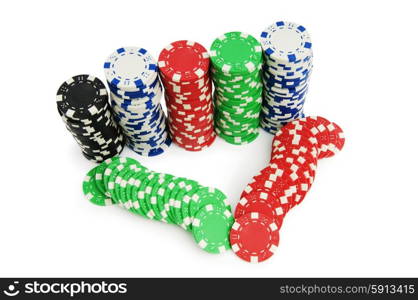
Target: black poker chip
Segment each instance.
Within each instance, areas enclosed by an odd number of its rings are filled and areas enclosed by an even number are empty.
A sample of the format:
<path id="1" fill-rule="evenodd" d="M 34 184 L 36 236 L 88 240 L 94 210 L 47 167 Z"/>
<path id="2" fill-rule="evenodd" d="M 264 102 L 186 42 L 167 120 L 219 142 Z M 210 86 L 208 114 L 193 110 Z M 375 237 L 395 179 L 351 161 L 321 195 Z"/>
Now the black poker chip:
<path id="1" fill-rule="evenodd" d="M 80 147 L 84 156 L 88 159 L 95 162 L 100 162 L 117 155 L 121 153 L 125 143 L 125 139 L 121 130 L 113 118 L 108 101 L 108 93 L 105 86 L 101 80 L 91 75 L 78 75 L 69 79 L 62 84 L 58 90 L 56 99 L 58 112 L 65 124 L 67 129 L 73 136 Z"/>

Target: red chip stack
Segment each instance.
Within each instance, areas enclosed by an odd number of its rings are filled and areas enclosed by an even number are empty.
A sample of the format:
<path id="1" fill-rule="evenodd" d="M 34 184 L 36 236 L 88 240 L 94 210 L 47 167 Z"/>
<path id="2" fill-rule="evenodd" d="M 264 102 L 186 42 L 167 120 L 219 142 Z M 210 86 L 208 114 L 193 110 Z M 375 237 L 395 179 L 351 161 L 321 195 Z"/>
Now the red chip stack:
<path id="1" fill-rule="evenodd" d="M 232 250 L 241 258 L 249 262 L 261 262 L 272 256 L 277 248 L 279 241 L 279 231 L 284 217 L 289 210 L 302 202 L 314 181 L 318 160 L 324 158 L 333 156 L 343 148 L 345 140 L 342 129 L 336 124 L 321 117 L 308 117 L 287 123 L 275 136 L 273 140 L 270 164 L 256 175 L 243 191 L 235 211 L 235 221 L 230 233 L 230 239 Z"/>
<path id="2" fill-rule="evenodd" d="M 163 49 L 160 54 L 158 64 L 162 81 L 165 89 L 165 97 L 168 114 L 168 119 L 169 129 L 173 140 L 176 144 L 185 149 L 191 151 L 199 151 L 204 149 L 211 145 L 216 137 L 214 130 L 212 94 L 212 83 L 208 73 L 210 64 L 209 54 L 205 48 L 198 43 L 193 41 L 181 40 L 172 43 Z"/>

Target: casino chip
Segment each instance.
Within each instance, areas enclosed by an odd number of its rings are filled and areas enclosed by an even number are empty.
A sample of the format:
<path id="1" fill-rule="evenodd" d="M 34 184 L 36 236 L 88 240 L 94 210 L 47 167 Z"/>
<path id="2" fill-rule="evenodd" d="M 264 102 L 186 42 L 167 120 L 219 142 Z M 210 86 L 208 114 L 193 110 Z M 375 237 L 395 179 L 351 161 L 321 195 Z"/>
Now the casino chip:
<path id="1" fill-rule="evenodd" d="M 270 163 L 254 177 L 241 194 L 240 199 L 235 211 L 236 222 L 233 226 L 230 235 L 232 249 L 237 255 L 247 261 L 258 262 L 267 259 L 272 255 L 278 244 L 278 231 L 281 227 L 284 218 L 289 210 L 302 202 L 312 185 L 316 174 L 318 160 L 323 158 L 332 156 L 343 148 L 345 141 L 342 129 L 336 124 L 321 117 L 307 117 L 287 122 L 275 135 L 273 139 Z M 272 232 L 266 229 L 266 224 L 274 224 Z"/>
<path id="2" fill-rule="evenodd" d="M 205 149 L 213 143 L 216 137 L 214 130 L 213 117 L 214 113 L 212 101 L 212 83 L 209 74 L 209 67 L 210 63 L 209 54 L 205 48 L 198 43 L 193 41 L 182 40 L 171 43 L 162 50 L 159 57 L 158 64 L 161 77 L 165 90 L 165 97 L 168 114 L 168 121 L 170 133 L 173 140 L 176 144 L 185 149 L 191 151 L 199 151 Z"/>
<path id="3" fill-rule="evenodd" d="M 124 145 L 124 138 L 120 129 L 115 123 L 108 105 L 108 95 L 105 85 L 97 78 L 90 75 L 77 75 L 67 80 L 59 87 L 56 98 L 57 108 L 59 113 L 67 128 L 81 148 L 83 155 L 88 159 L 95 162 L 101 162 L 122 152 Z"/>
<path id="4" fill-rule="evenodd" d="M 210 253 L 221 253 L 230 249 L 229 238 L 229 232 L 234 220 L 230 206 L 225 195 L 220 190 L 203 186 L 195 181 L 184 178 L 175 177 L 169 174 L 157 173 L 148 169 L 132 158 L 114 157 L 108 159 L 98 166 L 89 171 L 83 182 L 83 191 L 85 198 L 94 204 L 101 206 L 116 204 L 134 213 L 150 219 L 156 220 L 166 223 L 175 224 L 192 233 L 199 247 Z"/>
<path id="5" fill-rule="evenodd" d="M 230 232 L 230 241 L 233 252 L 239 256 L 242 259 L 248 262 L 257 263 L 264 261 L 272 256 L 277 249 L 279 242 L 279 230 L 276 222 L 272 219 L 258 212 L 252 212 L 241 216 L 235 221 Z"/>
<path id="6" fill-rule="evenodd" d="M 311 39 L 306 29 L 302 26 L 294 23 L 279 21 L 266 28 L 261 34 L 261 45 L 263 50 L 264 62 L 262 69 L 262 79 L 264 87 L 262 107 L 260 117 L 260 124 L 263 129 L 271 134 L 275 134 L 283 125 L 292 120 L 304 117 L 303 108 L 309 84 L 310 76 L 312 72 L 312 66 L 313 56 Z"/>
<path id="7" fill-rule="evenodd" d="M 212 64 L 211 70 L 212 76 L 215 86 L 214 101 L 215 105 L 215 130 L 218 135 L 229 143 L 237 145 L 247 144 L 255 140 L 259 133 L 258 129 L 262 98 L 262 90 L 263 90 L 260 72 L 262 65 L 262 56 L 261 45 L 253 36 L 240 32 L 229 32 L 217 38 L 212 44 L 210 50 L 210 57 Z"/>
<path id="8" fill-rule="evenodd" d="M 229 236 L 230 229 L 234 221 L 234 219 L 230 210 L 222 206 L 215 206 L 210 203 L 199 210 L 195 215 L 192 223 L 193 229 L 193 233 L 196 243 L 204 250 L 211 253 L 222 253 L 229 249 L 230 249 Z"/>
<path id="9" fill-rule="evenodd" d="M 161 106 L 160 101 L 162 94 L 162 88 L 159 79 L 157 69 L 157 64 L 150 54 L 144 48 L 130 47 L 127 47 L 118 49 L 108 57 L 104 65 L 104 69 L 108 85 L 111 92 L 110 96 L 112 109 L 116 120 L 122 129 L 127 139 L 128 146 L 135 152 L 144 156 L 153 156 L 161 154 L 170 146 L 171 142 L 166 126 L 166 118 Z"/>

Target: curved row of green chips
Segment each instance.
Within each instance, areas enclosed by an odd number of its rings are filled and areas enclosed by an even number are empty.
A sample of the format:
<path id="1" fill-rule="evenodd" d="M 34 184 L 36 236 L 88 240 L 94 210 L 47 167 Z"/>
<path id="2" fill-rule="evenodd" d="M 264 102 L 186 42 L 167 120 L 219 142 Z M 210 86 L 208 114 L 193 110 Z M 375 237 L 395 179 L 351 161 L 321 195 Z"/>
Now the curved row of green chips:
<path id="1" fill-rule="evenodd" d="M 262 65 L 262 56 L 261 45 L 253 36 L 240 32 L 229 32 L 217 38 L 212 44 L 210 51 L 212 66 L 211 68 L 212 78 L 215 85 L 215 93 L 214 97 L 215 105 L 215 130 L 218 135 L 229 143 L 239 145 L 250 143 L 258 137 L 259 115 L 261 110 L 262 94 L 262 82 L 260 72 Z"/>
<path id="2" fill-rule="evenodd" d="M 193 180 L 168 174 L 154 172 L 148 169 L 132 158 L 114 157 L 105 161 L 88 172 L 83 183 L 83 192 L 86 198 L 93 203 L 100 206 L 119 205 L 132 212 L 147 218 L 181 226 L 185 230 L 192 232 L 196 242 L 201 248 L 210 253 L 221 253 L 230 248 L 229 239 L 229 232 L 234 220 L 231 212 L 231 208 L 225 196 L 220 190 L 203 186 Z"/>

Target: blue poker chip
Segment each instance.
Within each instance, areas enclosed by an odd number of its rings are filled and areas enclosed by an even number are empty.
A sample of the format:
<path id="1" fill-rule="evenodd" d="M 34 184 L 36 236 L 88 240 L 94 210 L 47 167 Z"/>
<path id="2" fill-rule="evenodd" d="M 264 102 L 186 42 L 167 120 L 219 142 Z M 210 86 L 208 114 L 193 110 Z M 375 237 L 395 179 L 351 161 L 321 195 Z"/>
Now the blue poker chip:
<path id="1" fill-rule="evenodd" d="M 114 113 L 114 119 L 119 125 L 126 137 L 127 144 L 133 151 L 145 156 L 154 156 L 163 153 L 171 143 L 166 124 L 166 117 L 160 103 L 162 95 L 162 87 L 157 74 L 157 68 L 151 56 L 142 48 L 129 47 L 119 49 L 109 57 L 104 66 L 110 92 L 110 101 L 111 107 Z"/>
<path id="2" fill-rule="evenodd" d="M 305 27 L 291 22 L 278 21 L 267 28 L 261 33 L 261 43 L 265 62 L 262 68 L 262 81 L 264 86 L 262 107 L 260 117 L 260 124 L 267 132 L 274 133 L 283 125 L 291 121 L 304 115 L 303 110 L 309 86 L 310 77 L 312 73 L 313 59 L 312 45 L 310 37 Z"/>
<path id="3" fill-rule="evenodd" d="M 289 114 L 294 115 L 303 108 L 303 103 L 298 106 L 293 108 L 284 106 L 272 107 L 270 105 L 266 104 L 262 107 L 262 110 L 269 113 L 269 115 L 273 116 L 278 115 L 278 116 L 283 115 Z"/>
<path id="4" fill-rule="evenodd" d="M 312 56 L 312 45 L 310 37 L 305 27 L 295 23 L 290 22 L 278 21 L 266 28 L 261 34 L 260 42 L 263 48 L 264 54 L 278 62 L 285 64 L 293 63 L 305 59 L 305 57 Z"/>
<path id="5" fill-rule="evenodd" d="M 306 93 L 308 89 L 308 85 L 304 85 L 299 89 L 292 88 L 280 89 L 278 88 L 265 86 L 265 88 L 264 92 L 273 98 L 276 97 L 285 98 L 289 98 L 294 99 L 306 96 Z"/>
<path id="6" fill-rule="evenodd" d="M 265 98 L 272 102 L 279 103 L 284 102 L 288 103 L 293 102 L 298 102 L 304 100 L 308 89 L 306 89 L 300 93 L 297 94 L 292 96 L 288 96 L 278 95 L 266 89 L 264 92 L 264 98 Z"/>
<path id="7" fill-rule="evenodd" d="M 309 79 L 308 75 L 307 77 L 296 80 L 282 80 L 280 81 L 272 77 L 270 77 L 265 73 L 264 75 L 263 73 L 263 78 L 265 87 L 271 88 L 275 87 L 285 89 L 295 89 L 306 84 Z"/>
<path id="8" fill-rule="evenodd" d="M 138 91 L 126 91 L 122 90 L 108 82 L 109 89 L 116 95 L 121 98 L 126 100 L 142 98 L 150 97 L 150 93 L 159 85 L 160 85 L 158 77 L 156 77 L 155 81 L 148 87 L 141 89 Z"/>
<path id="9" fill-rule="evenodd" d="M 135 92 L 145 88 L 153 82 L 157 76 L 157 70 L 158 72 L 157 64 L 153 57 L 148 52 L 146 49 L 137 47 L 124 47 L 118 49 L 109 56 L 104 64 L 104 69 L 107 81 L 112 85 L 125 91 Z"/>
<path id="10" fill-rule="evenodd" d="M 145 156 L 150 156 L 150 157 L 159 155 L 161 154 L 171 145 L 172 141 L 170 137 L 166 137 L 168 138 L 161 144 L 157 147 L 154 148 L 150 150 L 144 147 L 145 148 L 138 148 L 131 144 L 128 144 L 128 148 L 129 147 L 135 152 L 140 155 Z"/>
<path id="11" fill-rule="evenodd" d="M 274 81 L 280 84 L 290 82 L 298 82 L 298 83 L 306 80 L 311 74 L 311 69 L 307 69 L 300 73 L 296 75 L 291 76 L 289 75 L 285 75 L 277 73 L 273 73 L 272 69 L 264 64 L 263 69 L 262 76 L 270 81 Z"/>

